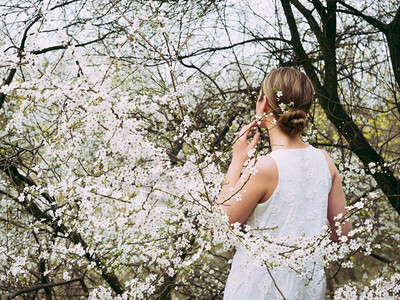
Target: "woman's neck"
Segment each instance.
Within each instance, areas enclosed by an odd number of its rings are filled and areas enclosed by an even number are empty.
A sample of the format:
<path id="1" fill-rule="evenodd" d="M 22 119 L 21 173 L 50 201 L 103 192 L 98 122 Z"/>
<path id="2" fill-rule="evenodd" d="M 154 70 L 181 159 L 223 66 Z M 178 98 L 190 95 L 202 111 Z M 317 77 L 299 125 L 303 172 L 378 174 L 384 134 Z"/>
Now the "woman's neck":
<path id="1" fill-rule="evenodd" d="M 270 140 L 271 148 L 272 151 L 282 149 L 306 148 L 308 145 L 303 142 L 298 134 L 291 136 L 290 136 L 283 132 L 283 130 L 278 126 L 276 126 L 269 130 L 269 136 Z"/>

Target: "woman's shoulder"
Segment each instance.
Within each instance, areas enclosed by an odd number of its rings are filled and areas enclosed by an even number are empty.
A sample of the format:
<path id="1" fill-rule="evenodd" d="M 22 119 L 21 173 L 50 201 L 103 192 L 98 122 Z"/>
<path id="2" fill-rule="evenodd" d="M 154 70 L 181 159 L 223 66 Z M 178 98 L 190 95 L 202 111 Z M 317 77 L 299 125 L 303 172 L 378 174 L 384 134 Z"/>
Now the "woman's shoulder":
<path id="1" fill-rule="evenodd" d="M 327 151 L 320 149 L 316 149 L 322 152 L 326 160 L 329 170 L 331 174 L 332 179 L 337 175 L 338 171 L 335 164 L 333 160 Z"/>
<path id="2" fill-rule="evenodd" d="M 269 176 L 270 175 L 275 175 L 277 172 L 277 166 L 275 161 L 274 158 L 269 155 L 261 155 L 256 158 L 251 159 L 248 165 L 249 168 L 254 168 L 257 170 L 257 174 L 259 171 L 261 175 L 262 174 Z"/>

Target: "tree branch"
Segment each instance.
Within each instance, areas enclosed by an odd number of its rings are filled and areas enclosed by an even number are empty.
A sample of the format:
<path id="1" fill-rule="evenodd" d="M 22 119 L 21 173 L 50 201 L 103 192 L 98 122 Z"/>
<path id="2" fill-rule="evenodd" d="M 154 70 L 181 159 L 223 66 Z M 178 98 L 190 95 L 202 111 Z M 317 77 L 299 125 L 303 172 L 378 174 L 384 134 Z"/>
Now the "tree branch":
<path id="1" fill-rule="evenodd" d="M 293 4 L 306 19 L 312 30 L 320 43 L 321 45 L 322 32 L 318 24 L 318 23 L 312 15 L 310 11 L 305 8 L 299 1 L 295 0 L 291 0 L 291 1 Z"/>
<path id="2" fill-rule="evenodd" d="M 26 28 L 24 31 L 20 46 L 18 49 L 18 56 L 21 61 L 23 51 L 24 51 L 26 41 L 29 30 L 42 16 L 40 12 L 34 19 Z M 9 85 L 13 79 L 16 73 L 16 68 L 12 68 L 10 71 L 9 75 L 7 77 L 4 81 L 2 85 Z M 6 97 L 6 94 L 5 94 L 1 92 L 0 95 L 0 109 L 2 108 Z"/>
<path id="3" fill-rule="evenodd" d="M 385 32 L 387 29 L 387 24 L 384 23 L 370 16 L 368 16 L 364 14 L 358 10 L 351 6 L 347 4 L 343 1 L 341 0 L 337 0 L 337 2 L 348 9 L 347 11 L 342 11 L 342 12 L 361 17 L 363 19 L 367 22 L 380 30 L 380 31 Z"/>
<path id="4" fill-rule="evenodd" d="M 282 41 L 289 44 L 291 42 L 287 40 L 282 38 L 270 37 L 263 38 L 259 37 L 261 38 L 255 38 L 243 41 L 236 43 L 234 43 L 228 46 L 215 47 L 211 47 L 200 49 L 190 54 L 183 55 L 179 56 L 178 57 L 179 60 L 187 58 L 193 57 L 207 53 L 212 52 L 214 52 L 222 50 L 228 50 L 238 46 L 243 45 L 250 43 L 256 42 L 271 41 Z"/>
<path id="5" fill-rule="evenodd" d="M 336 1 L 343 6 L 348 10 L 339 10 L 341 12 L 349 14 L 360 17 L 383 33 L 385 35 L 389 49 L 392 66 L 396 81 L 399 87 L 400 85 L 400 5 L 397 10 L 395 16 L 392 21 L 388 25 L 370 16 L 364 14 L 358 10 L 341 0 Z"/>
<path id="6" fill-rule="evenodd" d="M 392 265 L 393 263 L 394 262 L 381 256 L 375 253 L 371 252 L 370 256 L 378 260 L 387 264 L 391 264 Z"/>
<path id="7" fill-rule="evenodd" d="M 45 53 L 47 52 L 65 49 L 71 44 L 67 44 L 65 45 L 59 45 L 53 46 L 46 48 L 38 50 L 31 51 L 31 53 L 36 55 Z M 102 41 L 108 36 L 114 33 L 115 33 L 115 31 L 111 31 L 101 37 L 98 38 L 94 40 L 88 41 L 89 42 L 73 45 L 76 47 L 82 47 L 98 42 Z"/>
<path id="8" fill-rule="evenodd" d="M 50 10 L 55 10 L 55 9 L 63 7 L 68 5 L 72 3 L 74 3 L 79 1 L 81 0 L 72 0 L 70 1 L 64 2 L 54 6 L 55 7 L 50 8 Z"/>
<path id="9" fill-rule="evenodd" d="M 325 8 L 322 3 L 318 0 L 312 0 L 312 4 L 314 5 L 314 9 L 315 8 L 322 19 L 326 17 L 326 12 Z"/>
<path id="10" fill-rule="evenodd" d="M 395 16 L 392 21 L 389 25 L 392 26 L 397 27 L 400 21 L 400 5 L 396 12 Z"/>
<path id="11" fill-rule="evenodd" d="M 41 289 L 45 289 L 51 287 L 66 285 L 75 282 L 80 281 L 83 279 L 81 278 L 76 278 L 66 281 L 52 283 L 38 284 L 34 285 L 29 287 L 23 288 L 11 294 L 7 297 L 7 300 L 10 300 L 14 298 L 19 295 L 32 292 L 35 291 L 37 291 Z"/>

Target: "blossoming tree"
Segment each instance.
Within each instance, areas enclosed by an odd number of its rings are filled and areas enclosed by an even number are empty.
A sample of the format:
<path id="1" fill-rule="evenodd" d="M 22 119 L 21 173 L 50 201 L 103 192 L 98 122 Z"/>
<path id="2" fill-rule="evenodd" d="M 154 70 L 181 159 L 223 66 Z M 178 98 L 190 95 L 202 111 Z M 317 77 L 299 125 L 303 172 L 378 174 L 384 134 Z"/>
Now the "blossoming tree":
<path id="1" fill-rule="evenodd" d="M 221 297 L 231 258 L 231 246 L 241 244 L 270 267 L 289 264 L 300 270 L 313 255 L 323 255 L 328 269 L 328 294 L 339 299 L 357 297 L 397 297 L 400 277 L 398 262 L 399 222 L 399 121 L 400 115 L 397 48 L 400 9 L 395 1 L 370 2 L 352 6 L 343 1 L 270 1 L 139 1 L 108 0 L 104 1 L 34 1 L 8 0 L 0 5 L 0 75 L 3 80 L 0 87 L 0 169 L 0 298 L 33 297 L 48 299 L 81 298 L 100 299 L 187 298 L 212 299 Z M 222 211 L 214 206 L 224 175 L 236 129 L 253 118 L 255 102 L 262 77 L 272 68 L 285 65 L 301 67 L 314 82 L 317 101 L 313 108 L 306 140 L 315 146 L 324 147 L 334 156 L 343 177 L 354 228 L 350 242 L 343 236 L 341 245 L 329 241 L 329 232 L 341 228 L 327 228 L 325 236 L 297 238 L 296 249 L 272 243 L 266 228 L 230 227 Z M 249 156 L 256 156 L 270 151 L 266 141 Z"/>

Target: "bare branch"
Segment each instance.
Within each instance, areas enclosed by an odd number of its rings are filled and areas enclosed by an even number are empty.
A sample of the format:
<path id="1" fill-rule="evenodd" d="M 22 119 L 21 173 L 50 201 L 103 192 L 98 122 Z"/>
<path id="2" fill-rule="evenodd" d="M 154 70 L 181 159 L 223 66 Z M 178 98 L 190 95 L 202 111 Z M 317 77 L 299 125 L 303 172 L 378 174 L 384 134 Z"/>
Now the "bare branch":
<path id="1" fill-rule="evenodd" d="M 293 4 L 307 20 L 311 28 L 318 40 L 319 41 L 320 41 L 322 36 L 322 32 L 320 28 L 319 27 L 318 23 L 312 15 L 311 12 L 298 1 L 296 0 L 291 0 L 291 1 Z"/>
<path id="2" fill-rule="evenodd" d="M 18 56 L 21 60 L 22 54 L 24 50 L 27 37 L 30 28 L 43 16 L 39 13 L 34 19 L 26 28 L 24 31 L 22 39 L 20 45 L 18 49 Z M 13 79 L 16 73 L 16 68 L 12 68 L 9 74 L 5 80 L 4 79 L 3 85 L 9 85 Z M 0 95 L 0 110 L 2 107 L 6 97 L 6 94 L 5 94 L 1 92 Z"/>
<path id="3" fill-rule="evenodd" d="M 31 53 L 36 55 L 41 54 L 52 51 L 60 50 L 68 48 L 69 45 L 70 47 L 70 44 L 65 44 L 67 45 L 58 45 L 45 48 L 38 50 L 31 51 Z M 73 45 L 76 47 L 84 47 L 88 45 L 102 41 L 108 36 L 114 33 L 115 33 L 115 31 L 111 31 L 98 38 L 94 40 L 89 41 L 84 43 Z"/>
<path id="4" fill-rule="evenodd" d="M 338 0 L 337 2 L 348 9 L 347 11 L 343 10 L 340 11 L 342 12 L 350 14 L 361 17 L 362 18 L 369 23 L 383 32 L 386 32 L 388 25 L 370 16 L 368 16 L 364 14 L 352 6 L 347 4 L 343 1 L 342 0 Z"/>
<path id="5" fill-rule="evenodd" d="M 32 292 L 35 291 L 37 291 L 41 289 L 45 289 L 51 287 L 66 285 L 75 282 L 84 280 L 81 278 L 73 278 L 73 279 L 66 281 L 52 283 L 38 284 L 34 285 L 29 287 L 23 288 L 11 294 L 7 297 L 8 300 L 12 299 L 18 296 L 19 295 Z"/>
<path id="6" fill-rule="evenodd" d="M 255 38 L 247 40 L 246 40 L 226 46 L 217 47 L 213 47 L 203 48 L 196 51 L 190 54 L 189 54 L 178 56 L 178 59 L 183 59 L 192 57 L 205 54 L 205 53 L 221 51 L 222 50 L 228 50 L 238 46 L 256 42 L 273 41 L 281 41 L 290 44 L 290 41 L 287 40 L 282 38 L 272 37 L 257 37 L 259 38 Z"/>

